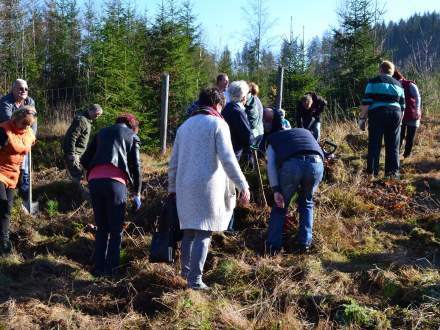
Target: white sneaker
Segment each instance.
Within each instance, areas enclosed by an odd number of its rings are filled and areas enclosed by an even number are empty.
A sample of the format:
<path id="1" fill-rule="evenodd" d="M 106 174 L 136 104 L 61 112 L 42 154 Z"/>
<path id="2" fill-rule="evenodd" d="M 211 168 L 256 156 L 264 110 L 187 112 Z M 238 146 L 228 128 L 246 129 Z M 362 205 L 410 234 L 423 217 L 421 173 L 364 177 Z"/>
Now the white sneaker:
<path id="1" fill-rule="evenodd" d="M 192 284 L 190 285 L 189 283 L 188 287 L 189 289 L 196 290 L 205 291 L 210 290 L 210 287 L 205 284 L 206 283 L 200 282 L 198 283 Z"/>

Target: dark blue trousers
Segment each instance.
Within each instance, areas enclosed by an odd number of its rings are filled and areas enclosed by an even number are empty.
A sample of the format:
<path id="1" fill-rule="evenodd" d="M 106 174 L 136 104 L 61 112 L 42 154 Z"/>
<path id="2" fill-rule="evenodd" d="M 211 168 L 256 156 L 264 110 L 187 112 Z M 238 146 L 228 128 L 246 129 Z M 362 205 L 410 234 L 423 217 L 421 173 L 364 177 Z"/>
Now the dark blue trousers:
<path id="1" fill-rule="evenodd" d="M 385 175 L 399 175 L 399 155 L 400 133 L 400 123 L 402 112 L 399 110 L 376 109 L 368 112 L 368 133 L 369 131 L 368 142 L 367 173 L 371 174 L 378 175 L 379 171 L 379 166 L 380 154 L 383 138 L 385 142 Z"/>
<path id="2" fill-rule="evenodd" d="M 119 264 L 120 250 L 122 235 L 122 231 L 125 213 L 127 197 L 127 189 L 126 185 L 115 180 L 109 179 L 94 179 L 89 182 L 90 195 L 96 223 L 97 227 L 97 231 L 95 245 L 95 266 L 97 274 L 103 274 L 112 275 Z"/>

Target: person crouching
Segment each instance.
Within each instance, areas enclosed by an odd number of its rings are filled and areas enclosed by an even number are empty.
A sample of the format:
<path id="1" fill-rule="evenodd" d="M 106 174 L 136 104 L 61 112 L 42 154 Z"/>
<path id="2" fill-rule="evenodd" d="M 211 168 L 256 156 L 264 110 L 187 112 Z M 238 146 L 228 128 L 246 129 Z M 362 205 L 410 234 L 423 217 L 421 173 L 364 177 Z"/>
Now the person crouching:
<path id="1" fill-rule="evenodd" d="M 282 244 L 283 225 L 290 202 L 294 194 L 298 192 L 299 227 L 295 252 L 304 253 L 308 251 L 312 241 L 313 219 L 313 210 L 314 204 L 313 195 L 323 176 L 324 167 L 323 162 L 324 157 L 322 149 L 310 131 L 303 128 L 294 128 L 273 133 L 268 137 L 267 166 L 269 181 L 274 193 L 274 205 L 271 212 L 266 243 L 266 252 L 273 254 L 277 253 L 281 248 Z"/>
<path id="2" fill-rule="evenodd" d="M 14 199 L 14 192 L 19 178 L 21 165 L 25 156 L 30 150 L 35 141 L 35 136 L 31 128 L 36 120 L 36 111 L 34 106 L 24 106 L 12 113 L 11 119 L 0 124 L 0 256 L 10 254 L 12 246 L 9 239 L 9 230 L 11 211 Z"/>

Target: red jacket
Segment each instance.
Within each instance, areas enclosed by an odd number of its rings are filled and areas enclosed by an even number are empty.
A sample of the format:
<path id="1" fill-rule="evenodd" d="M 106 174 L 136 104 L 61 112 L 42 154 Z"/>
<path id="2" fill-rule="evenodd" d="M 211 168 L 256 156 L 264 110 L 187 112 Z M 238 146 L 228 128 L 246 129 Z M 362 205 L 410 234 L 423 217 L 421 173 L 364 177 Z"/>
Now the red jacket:
<path id="1" fill-rule="evenodd" d="M 411 83 L 416 84 L 414 82 L 409 80 L 404 79 L 400 81 L 404 90 L 405 98 L 405 108 L 403 120 L 405 121 L 409 121 L 416 120 L 420 119 L 421 115 L 417 108 L 416 107 L 416 99 L 411 93 L 410 87 Z"/>

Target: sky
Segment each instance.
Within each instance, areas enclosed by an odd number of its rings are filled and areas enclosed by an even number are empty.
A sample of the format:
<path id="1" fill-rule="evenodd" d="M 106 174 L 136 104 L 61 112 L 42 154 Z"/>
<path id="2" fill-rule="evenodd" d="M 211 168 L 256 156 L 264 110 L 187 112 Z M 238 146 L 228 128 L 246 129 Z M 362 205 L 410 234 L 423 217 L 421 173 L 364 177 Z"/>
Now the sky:
<path id="1" fill-rule="evenodd" d="M 293 36 L 301 38 L 304 34 L 306 43 L 316 36 L 321 37 L 325 31 L 338 26 L 338 19 L 337 10 L 341 8 L 344 0 L 263 0 L 263 8 L 268 8 L 265 12 L 265 18 L 273 24 L 268 33 L 267 38 L 269 45 L 275 52 L 279 51 L 282 39 L 289 37 L 292 17 Z M 246 38 L 248 26 L 244 8 L 249 8 L 250 0 L 192 0 L 195 15 L 202 28 L 202 41 L 212 52 L 220 53 L 226 45 L 233 53 L 241 49 Z M 440 11 L 440 0 L 377 0 L 378 6 L 385 10 L 384 18 L 385 22 L 405 19 L 416 13 Z M 148 16 L 155 15 L 158 7 L 162 0 L 132 0 L 140 12 L 147 10 Z"/>

